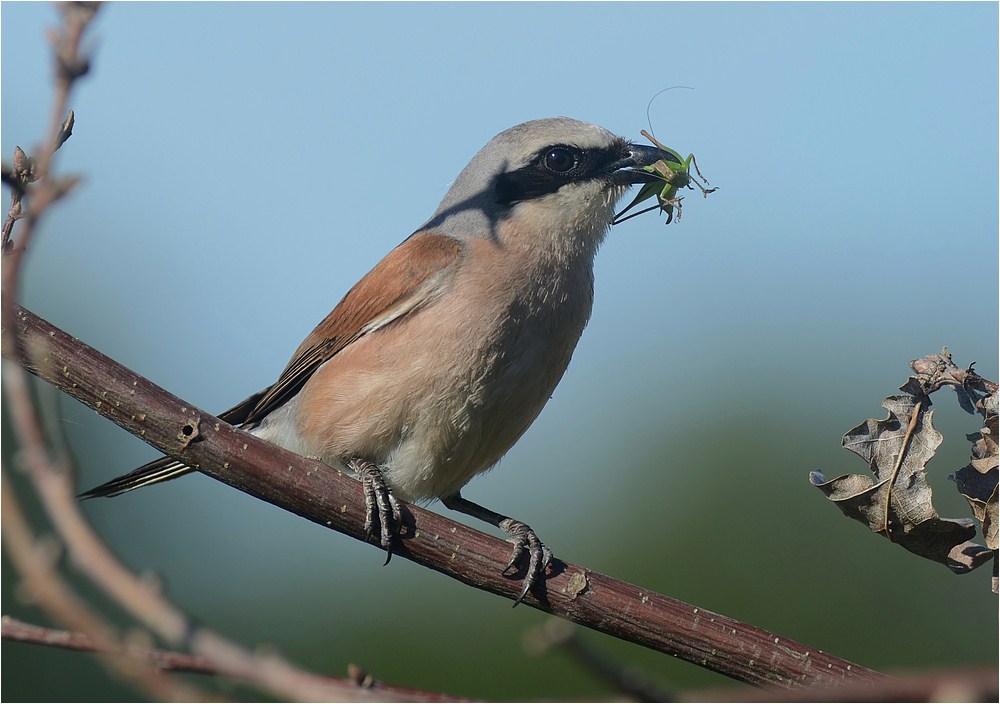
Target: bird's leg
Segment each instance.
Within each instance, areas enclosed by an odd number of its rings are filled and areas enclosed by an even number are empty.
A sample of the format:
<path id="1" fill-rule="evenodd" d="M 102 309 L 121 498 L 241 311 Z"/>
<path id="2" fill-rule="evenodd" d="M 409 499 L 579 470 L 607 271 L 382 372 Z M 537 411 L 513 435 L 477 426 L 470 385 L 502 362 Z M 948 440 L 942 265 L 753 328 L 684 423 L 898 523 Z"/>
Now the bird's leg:
<path id="1" fill-rule="evenodd" d="M 387 551 L 386 565 L 392 557 L 392 542 L 401 524 L 401 505 L 384 480 L 381 469 L 370 461 L 355 458 L 348 463 L 348 467 L 358 475 L 364 491 L 366 514 L 364 528 L 368 538 L 378 534 L 380 545 Z M 376 517 L 378 525 L 376 529 Z"/>
<path id="2" fill-rule="evenodd" d="M 528 557 L 528 564 L 522 590 L 514 602 L 515 607 L 521 602 L 531 587 L 540 582 L 552 558 L 552 551 L 541 542 L 534 531 L 526 524 L 493 511 L 466 499 L 458 492 L 442 499 L 443 504 L 448 508 L 489 523 L 509 534 L 509 539 L 514 545 L 510 559 L 503 573 L 514 567 L 527 551 Z"/>

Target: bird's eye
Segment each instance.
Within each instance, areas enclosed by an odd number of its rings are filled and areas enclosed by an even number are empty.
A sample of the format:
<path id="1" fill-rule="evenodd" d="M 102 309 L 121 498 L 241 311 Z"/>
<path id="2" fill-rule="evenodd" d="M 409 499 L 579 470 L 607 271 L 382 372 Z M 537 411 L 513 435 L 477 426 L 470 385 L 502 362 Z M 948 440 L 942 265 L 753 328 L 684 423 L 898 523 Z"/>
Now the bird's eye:
<path id="1" fill-rule="evenodd" d="M 545 167 L 551 171 L 560 174 L 567 174 L 577 163 L 577 157 L 573 150 L 563 147 L 552 147 L 546 151 L 543 161 Z"/>

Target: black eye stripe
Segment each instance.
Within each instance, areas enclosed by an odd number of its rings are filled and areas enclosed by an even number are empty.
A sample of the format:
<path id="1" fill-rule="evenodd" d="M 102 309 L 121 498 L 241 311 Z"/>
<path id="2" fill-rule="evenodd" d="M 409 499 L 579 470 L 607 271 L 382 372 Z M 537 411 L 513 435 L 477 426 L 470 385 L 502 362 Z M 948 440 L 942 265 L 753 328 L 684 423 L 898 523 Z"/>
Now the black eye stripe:
<path id="1" fill-rule="evenodd" d="M 510 204 L 543 196 L 557 191 L 566 184 L 610 176 L 613 170 L 612 165 L 627 155 L 627 145 L 623 142 L 599 149 L 582 149 L 572 145 L 556 144 L 541 150 L 527 165 L 516 170 L 499 175 L 495 182 L 496 201 L 501 204 Z"/>

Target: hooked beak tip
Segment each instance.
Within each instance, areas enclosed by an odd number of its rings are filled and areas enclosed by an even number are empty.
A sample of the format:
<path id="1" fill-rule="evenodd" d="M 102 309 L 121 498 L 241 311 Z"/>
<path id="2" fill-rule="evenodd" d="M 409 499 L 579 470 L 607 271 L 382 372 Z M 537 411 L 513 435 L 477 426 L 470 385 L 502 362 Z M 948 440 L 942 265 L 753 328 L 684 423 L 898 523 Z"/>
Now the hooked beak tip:
<path id="1" fill-rule="evenodd" d="M 658 177 L 643 169 L 661 160 L 673 163 L 679 163 L 673 154 L 653 146 L 628 144 L 628 155 L 621 160 L 615 173 L 615 182 L 629 184 L 640 184 L 655 181 Z"/>
<path id="2" fill-rule="evenodd" d="M 633 144 L 629 146 L 629 157 L 626 159 L 627 165 L 638 168 L 652 165 L 657 161 L 665 158 L 669 159 L 670 155 L 657 148 L 649 146 Z"/>

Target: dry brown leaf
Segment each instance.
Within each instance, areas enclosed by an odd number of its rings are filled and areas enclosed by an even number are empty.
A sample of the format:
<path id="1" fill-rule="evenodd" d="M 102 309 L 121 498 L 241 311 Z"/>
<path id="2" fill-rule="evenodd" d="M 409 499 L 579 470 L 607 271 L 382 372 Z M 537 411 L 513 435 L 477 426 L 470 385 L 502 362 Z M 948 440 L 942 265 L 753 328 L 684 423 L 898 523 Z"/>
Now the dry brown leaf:
<path id="1" fill-rule="evenodd" d="M 955 573 L 966 573 L 995 557 L 997 546 L 997 385 L 980 377 L 971 369 L 963 370 L 954 365 L 946 349 L 910 363 L 915 373 L 901 388 L 906 394 L 887 397 L 882 404 L 889 416 L 881 420 L 869 419 L 844 435 L 843 445 L 868 463 L 873 475 L 843 475 L 827 481 L 820 471 L 810 473 L 810 481 L 836 503 L 843 513 L 915 554 L 948 566 Z M 962 408 L 983 414 L 987 422 L 981 431 L 968 437 L 973 444 L 972 461 L 952 477 L 971 505 L 976 520 L 942 518 L 933 507 L 931 489 L 926 479 L 926 466 L 944 439 L 934 427 L 929 394 L 944 386 L 955 388 Z M 971 542 L 976 533 L 976 521 L 982 525 L 987 547 Z"/>
<path id="2" fill-rule="evenodd" d="M 952 477 L 961 493 L 969 502 L 974 515 L 981 525 L 987 546 L 994 550 L 998 550 L 998 453 L 997 436 L 998 432 L 997 391 L 976 403 L 977 407 L 984 413 L 986 418 L 984 426 L 980 431 L 967 436 L 972 443 L 972 457 L 968 465 L 958 470 Z"/>

